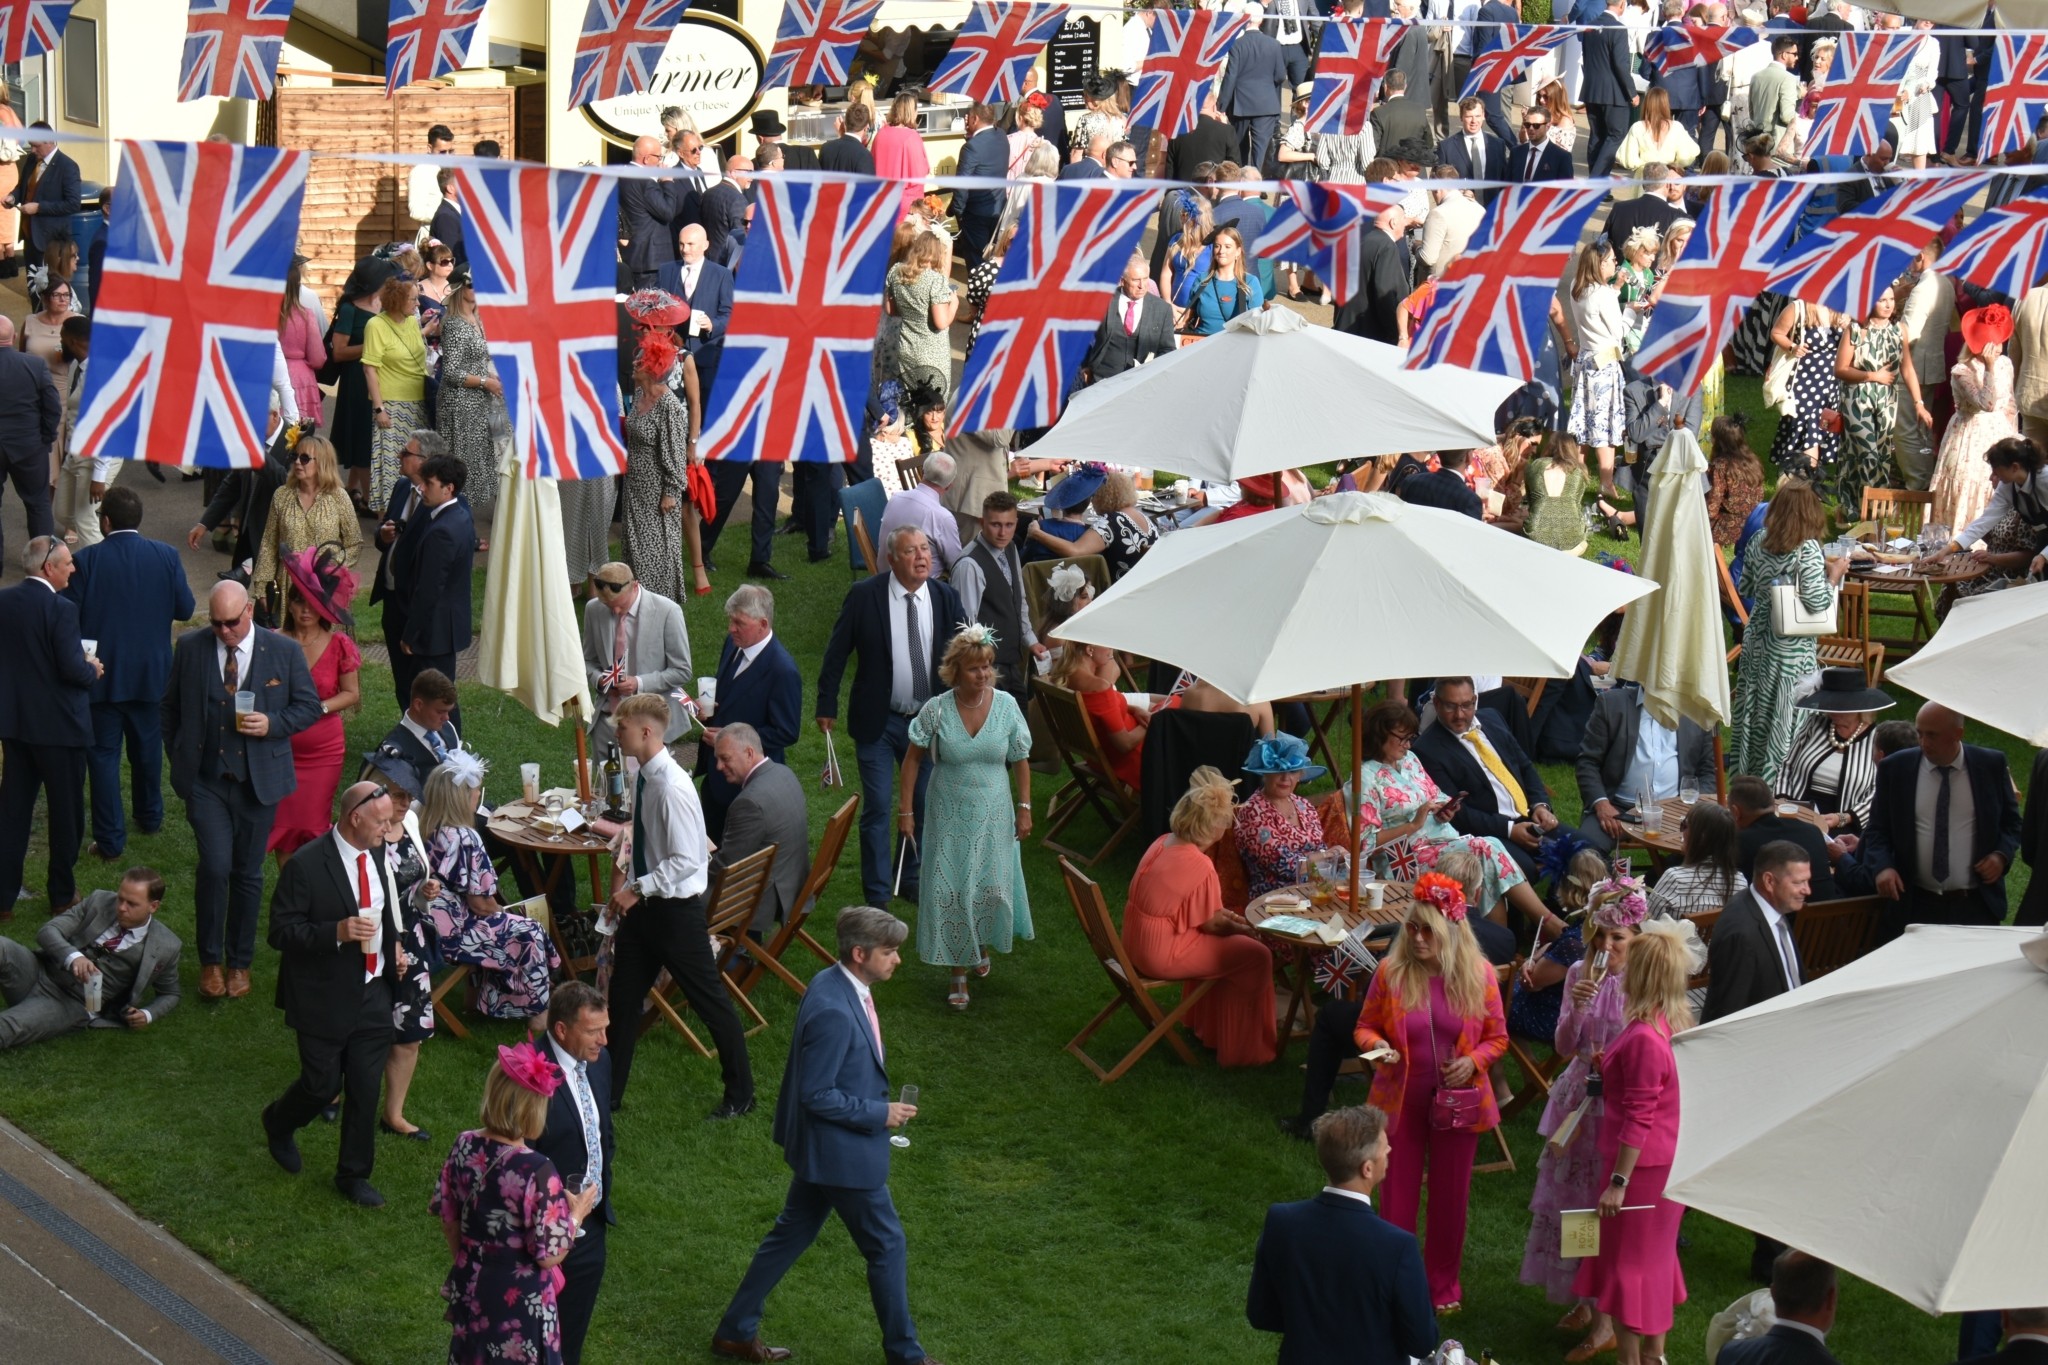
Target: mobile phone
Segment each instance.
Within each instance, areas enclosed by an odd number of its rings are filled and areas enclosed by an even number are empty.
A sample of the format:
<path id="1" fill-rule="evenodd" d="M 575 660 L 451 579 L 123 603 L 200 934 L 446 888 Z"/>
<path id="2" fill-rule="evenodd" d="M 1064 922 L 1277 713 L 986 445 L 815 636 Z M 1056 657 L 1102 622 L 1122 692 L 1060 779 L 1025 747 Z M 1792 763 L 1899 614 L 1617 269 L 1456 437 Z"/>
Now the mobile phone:
<path id="1" fill-rule="evenodd" d="M 1459 812 L 1465 799 L 1470 794 L 1466 791 L 1460 791 L 1443 806 L 1438 813 L 1438 818 L 1447 821 L 1453 819 Z"/>

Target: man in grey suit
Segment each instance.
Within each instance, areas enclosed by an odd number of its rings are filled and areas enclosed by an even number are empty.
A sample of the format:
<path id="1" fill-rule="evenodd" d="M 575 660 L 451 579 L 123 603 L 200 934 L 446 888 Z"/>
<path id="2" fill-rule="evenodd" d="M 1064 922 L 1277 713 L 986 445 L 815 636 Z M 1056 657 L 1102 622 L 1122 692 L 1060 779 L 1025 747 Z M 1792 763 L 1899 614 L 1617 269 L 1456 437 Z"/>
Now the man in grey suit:
<path id="1" fill-rule="evenodd" d="M 592 580 L 597 591 L 584 607 L 583 652 L 596 713 L 590 723 L 591 742 L 598 752 L 613 741 L 612 713 L 623 699 L 642 691 L 665 695 L 691 685 L 692 658 L 680 605 L 638 583 L 631 566 L 613 561 L 602 566 Z M 689 718 L 680 706 L 673 706 L 664 744 L 672 745 L 688 730 Z"/>
<path id="2" fill-rule="evenodd" d="M 1660 801 L 1676 794 L 1685 780 L 1708 792 L 1716 787 L 1712 734 L 1683 717 L 1675 732 L 1644 711 L 1639 684 L 1618 683 L 1600 697 L 1585 732 L 1575 769 L 1585 815 L 1578 832 L 1601 852 L 1611 852 L 1622 834 L 1621 814 L 1633 803 Z"/>
<path id="3" fill-rule="evenodd" d="M 38 930 L 39 955 L 11 939 L 0 938 L 0 994 L 7 1008 L 0 1010 L 0 1050 L 51 1039 L 84 1027 L 143 1029 L 168 1015 L 179 1004 L 180 939 L 154 918 L 166 889 L 160 876 L 148 867 L 135 867 L 125 873 L 119 891 L 96 890 Z M 88 988 L 97 976 L 98 1011 L 88 1009 Z"/>
<path id="4" fill-rule="evenodd" d="M 1287 107 L 1288 76 L 1286 60 L 1280 44 L 1257 26 L 1263 22 L 1265 9 L 1259 0 L 1248 0 L 1241 12 L 1253 26 L 1242 32 L 1232 45 L 1217 102 L 1239 134 L 1243 165 L 1258 168 L 1274 138 L 1280 113 Z"/>
<path id="5" fill-rule="evenodd" d="M 318 721 L 327 711 L 312 682 L 304 654 L 296 644 L 254 624 L 247 589 L 232 581 L 217 584 L 208 600 L 210 626 L 185 633 L 174 648 L 169 685 L 159 710 L 174 792 L 184 801 L 199 857 L 195 891 L 201 998 L 248 995 L 263 882 L 263 861 L 277 803 L 297 787 L 289 737 Z M 248 693 L 254 710 L 239 715 L 236 694 Z"/>
<path id="6" fill-rule="evenodd" d="M 749 932 L 758 940 L 771 924 L 782 922 L 797 909 L 797 900 L 809 870 L 808 817 L 803 784 L 789 768 L 766 758 L 760 736 L 750 724 L 734 723 L 720 727 L 714 749 L 719 772 L 740 791 L 726 811 L 723 834 L 713 856 L 716 867 L 733 864 L 772 844 L 776 849 L 769 888 L 758 905 Z"/>

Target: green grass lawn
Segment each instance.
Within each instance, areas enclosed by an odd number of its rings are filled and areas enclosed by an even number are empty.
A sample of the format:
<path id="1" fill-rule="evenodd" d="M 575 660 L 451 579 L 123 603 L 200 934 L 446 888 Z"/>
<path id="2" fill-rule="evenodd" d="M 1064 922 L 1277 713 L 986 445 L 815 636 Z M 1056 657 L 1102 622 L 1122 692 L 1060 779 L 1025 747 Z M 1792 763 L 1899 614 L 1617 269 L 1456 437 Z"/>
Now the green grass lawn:
<path id="1" fill-rule="evenodd" d="M 922 1086 L 922 1112 L 894 1166 L 893 1191 L 912 1240 L 912 1299 L 926 1345 L 950 1363 L 1270 1361 L 1276 1342 L 1246 1327 L 1241 1306 L 1265 1205 L 1310 1194 L 1323 1182 L 1308 1149 L 1276 1135 L 1272 1120 L 1298 1103 L 1301 1051 L 1258 1071 L 1186 1070 L 1163 1048 L 1114 1086 L 1101 1086 L 1062 1046 L 1110 994 L 1062 891 L 1055 861 L 1033 842 L 1024 855 L 1038 937 L 999 961 L 964 1016 L 944 1008 L 945 971 L 911 962 L 879 993 L 895 1082 Z M 0 1110 L 351 1357 L 367 1362 L 428 1361 L 446 1350 L 438 1287 L 448 1265 L 444 1242 L 425 1205 L 450 1139 L 474 1121 L 492 1047 L 518 1036 L 514 1026 L 482 1024 L 467 1043 L 439 1037 L 424 1047 L 408 1115 L 436 1135 L 431 1147 L 380 1136 L 375 1181 L 391 1202 L 375 1214 L 346 1205 L 329 1186 L 336 1130 L 318 1123 L 301 1135 L 307 1172 L 288 1178 L 266 1156 L 257 1113 L 296 1073 L 294 1041 L 270 1003 L 277 955 L 260 948 L 249 999 L 202 1005 L 188 952 L 185 1007 L 143 1035 L 91 1034 L 0 1056 Z M 772 981 L 759 994 L 772 1026 L 751 1042 L 763 1111 L 733 1124 L 702 1121 L 720 1092 L 716 1068 L 662 1029 L 644 1043 L 618 1131 L 617 1228 L 590 1346 L 593 1362 L 696 1359 L 782 1197 L 788 1174 L 768 1134 L 796 1001 Z M 1531 1112 L 1508 1127 L 1520 1171 L 1475 1177 L 1465 1275 L 1467 1310 L 1445 1330 L 1516 1365 L 1561 1355 L 1555 1309 L 1517 1281 L 1538 1144 Z M 765 1335 L 815 1365 L 873 1361 L 879 1347 L 857 1252 L 832 1228 L 770 1301 Z M 494 761 L 489 797 L 516 796 L 520 761 L 542 761 L 547 784 L 569 783 L 574 744 L 501 695 L 465 687 L 466 738 Z M 1949 1360 L 1954 1330 L 1865 1285 L 1847 1284 L 1833 1347 L 1845 1361 Z M 1670 1359 L 1695 1360 L 1707 1317 L 1747 1290 L 1748 1234 L 1694 1215 L 1684 1262 L 1693 1298 L 1679 1316 Z M 810 566 L 784 541 L 780 631 L 810 676 L 849 578 L 844 560 Z M 129 848 L 168 876 L 167 922 L 190 940 L 194 856 L 180 805 L 169 793 L 164 831 Z M 352 749 L 368 749 L 396 719 L 387 672 L 365 673 L 366 708 L 348 724 Z M 714 596 L 686 604 L 699 672 L 708 672 L 724 624 L 717 604 L 740 579 L 727 569 Z M 843 795 L 817 786 L 823 743 L 810 731 L 789 757 L 810 791 L 814 834 Z M 856 850 L 849 847 L 818 921 L 859 897 Z M 1115 907 L 1142 848 L 1130 845 L 1095 870 Z M 1568 765 L 1545 768 L 1561 816 L 1579 817 Z M 25 902 L 6 932 L 30 943 L 45 907 Z M 1097 1039 L 1102 1055 L 1116 1056 L 1139 1032 L 1120 1020 Z M 116 872 L 90 860 L 80 867 L 84 887 L 113 886 Z M 2016 741 L 1972 731 L 2024 761 Z M 1346 1081 L 1339 1102 L 1363 1102 L 1364 1086 Z"/>

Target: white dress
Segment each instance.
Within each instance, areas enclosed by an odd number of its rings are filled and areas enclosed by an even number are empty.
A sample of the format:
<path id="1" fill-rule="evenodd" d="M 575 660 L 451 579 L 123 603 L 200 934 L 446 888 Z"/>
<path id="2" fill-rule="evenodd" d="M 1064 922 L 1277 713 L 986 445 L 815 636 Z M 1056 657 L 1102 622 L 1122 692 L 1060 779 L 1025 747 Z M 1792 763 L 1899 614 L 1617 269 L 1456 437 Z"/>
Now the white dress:
<path id="1" fill-rule="evenodd" d="M 1917 155 L 1932 156 L 1938 152 L 1938 121 L 1935 89 L 1939 68 L 1939 45 L 1931 35 L 1921 38 L 1900 89 L 1905 102 L 1897 121 L 1899 129 L 1899 145 L 1896 150 L 1899 156 Z"/>

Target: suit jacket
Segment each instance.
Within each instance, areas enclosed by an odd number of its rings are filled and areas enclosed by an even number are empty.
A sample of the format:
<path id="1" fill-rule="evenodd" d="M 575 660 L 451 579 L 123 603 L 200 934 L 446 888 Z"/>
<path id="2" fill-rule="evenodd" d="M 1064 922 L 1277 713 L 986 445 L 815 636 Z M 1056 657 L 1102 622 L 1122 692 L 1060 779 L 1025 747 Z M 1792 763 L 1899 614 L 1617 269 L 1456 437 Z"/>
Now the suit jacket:
<path id="1" fill-rule="evenodd" d="M 367 988 L 363 944 L 337 941 L 338 923 L 358 913 L 359 893 L 354 869 L 345 864 L 332 834 L 323 835 L 302 847 L 283 865 L 272 896 L 267 944 L 281 954 L 275 1000 L 291 1030 L 317 1038 L 342 1039 L 355 1029 Z M 373 875 L 382 879 L 384 946 L 379 975 L 396 982 L 394 946 L 403 941 L 404 911 L 383 845 L 380 841 L 369 851 Z"/>
<path id="2" fill-rule="evenodd" d="M 378 747 L 390 746 L 397 749 L 411 765 L 423 784 L 427 776 L 440 764 L 428 746 L 400 721 L 383 736 Z M 463 746 L 457 729 L 452 722 L 443 726 L 438 732 L 446 749 L 452 753 Z M 367 771 L 370 765 L 364 764 L 362 771 Z"/>
<path id="3" fill-rule="evenodd" d="M 1588 723 L 1574 767 L 1584 810 L 1590 813 L 1598 800 L 1607 799 L 1623 785 L 1634 756 L 1642 709 L 1638 688 L 1618 685 L 1601 694 Z M 1678 736 L 1678 758 L 1680 774 L 1695 777 L 1702 790 L 1715 787 L 1712 735 L 1689 720 L 1681 718 Z"/>
<path id="4" fill-rule="evenodd" d="M 419 515 L 425 508 L 423 500 L 410 480 L 401 478 L 394 485 L 384 513 L 377 522 L 380 528 L 386 521 L 396 523 L 400 529 L 390 545 L 379 545 L 375 576 L 369 599 L 372 603 L 390 600 L 400 608 L 399 618 L 402 624 L 404 598 L 386 589 L 387 570 L 394 555 L 408 563 L 416 553 L 416 547 L 409 547 L 401 553 L 399 547 L 408 533 L 416 535 L 424 528 L 425 518 Z"/>
<path id="5" fill-rule="evenodd" d="M 1507 178 L 1509 146 L 1491 133 L 1483 133 L 1484 164 L 1474 167 L 1466 135 L 1461 128 L 1440 142 L 1438 149 L 1439 160 L 1457 170 L 1461 178 L 1501 180 Z"/>
<path id="6" fill-rule="evenodd" d="M 1660 236 L 1685 215 L 1682 209 L 1668 200 L 1652 194 L 1643 194 L 1634 198 L 1615 203 L 1609 211 L 1605 233 L 1618 252 L 1631 233 L 1640 227 L 1648 226 L 1657 230 Z"/>
<path id="7" fill-rule="evenodd" d="M 700 207 L 702 224 L 709 239 L 706 261 L 715 263 L 719 261 L 727 236 L 744 229 L 746 202 L 744 194 L 737 185 L 727 179 L 702 192 Z"/>
<path id="8" fill-rule="evenodd" d="M 811 146 L 794 144 L 784 141 L 778 143 L 782 150 L 785 169 L 795 171 L 813 171 L 822 169 L 819 150 Z"/>
<path id="9" fill-rule="evenodd" d="M 1369 121 L 1374 137 L 1374 145 L 1383 157 L 1398 142 L 1413 140 L 1429 141 L 1432 136 L 1428 108 L 1425 102 L 1411 93 L 1405 93 L 1383 101 L 1372 110 Z M 1410 90 L 1417 88 L 1411 80 Z"/>
<path id="10" fill-rule="evenodd" d="M 1510 827 L 1526 813 L 1500 811 L 1497 796 L 1473 747 L 1440 723 L 1422 730 L 1414 740 L 1413 753 L 1440 790 L 1450 796 L 1462 790 L 1468 794 L 1453 824 L 1460 833 L 1508 840 Z M 1486 741 L 1521 785 L 1529 805 L 1550 804 L 1550 795 L 1534 763 L 1512 736 L 1507 721 L 1492 709 L 1482 709 L 1476 714 Z"/>
<path id="11" fill-rule="evenodd" d="M 2002 1350 L 1963 1364 L 1965 1365 L 2048 1365 L 2048 1344 L 2030 1340 L 2026 1341 L 2009 1342 Z"/>
<path id="12" fill-rule="evenodd" d="M 1716 1360 L 1716 1365 L 1838 1365 L 1836 1359 L 1824 1344 L 1798 1328 L 1778 1324 L 1761 1336 L 1725 1344 Z"/>
<path id="13" fill-rule="evenodd" d="M 1217 107 L 1232 118 L 1277 117 L 1287 106 L 1287 75 L 1285 57 L 1280 44 L 1259 29 L 1250 29 L 1240 34 L 1230 51 L 1230 57 L 1217 100 Z"/>
<path id="14" fill-rule="evenodd" d="M 1509 152 L 1506 178 L 1517 183 L 1530 183 L 1532 179 L 1528 171 L 1529 156 L 1533 149 L 1537 154 L 1537 167 L 1533 177 L 1534 182 L 1568 179 L 1574 174 L 1571 154 L 1547 140 L 1534 150 L 1529 143 L 1518 143 Z"/>
<path id="15" fill-rule="evenodd" d="M 639 587 L 638 619 L 627 663 L 639 691 L 664 695 L 693 686 L 692 660 L 682 608 L 673 601 L 648 589 L 644 584 Z M 584 606 L 582 646 L 587 678 L 599 711 L 590 718 L 591 743 L 600 748 L 611 741 L 614 727 L 604 711 L 602 675 L 612 670 L 618 619 L 601 599 L 594 597 Z M 689 718 L 682 708 L 671 705 L 669 726 L 663 742 L 672 744 L 689 729 Z"/>
<path id="16" fill-rule="evenodd" d="M 67 956 L 107 937 L 117 927 L 118 893 L 101 889 L 88 893 L 77 904 L 44 924 L 37 932 L 37 945 L 43 956 L 45 970 L 53 975 L 64 973 Z M 181 1001 L 179 978 L 181 940 L 160 920 L 153 917 L 141 943 L 141 957 L 128 1007 L 148 1009 L 153 1021 L 161 1022 Z"/>
<path id="17" fill-rule="evenodd" d="M 1762 817 L 1743 829 L 1738 836 L 1738 868 L 1746 879 L 1752 875 L 1757 855 L 1767 843 L 1785 841 L 1798 844 L 1807 855 L 1811 866 L 1810 902 L 1837 899 L 1841 893 L 1834 877 L 1825 835 L 1813 824 L 1803 819 L 1782 817 L 1774 812 Z"/>
<path id="18" fill-rule="evenodd" d="M 420 528 L 402 538 L 394 570 L 399 592 L 406 604 L 400 642 L 416 655 L 442 655 L 458 653 L 471 643 L 471 577 L 477 541 L 472 516 L 466 500 L 458 494 L 444 509 L 422 509 Z"/>
<path id="19" fill-rule="evenodd" d="M 46 459 L 59 433 L 64 405 L 48 365 L 36 356 L 11 348 L 0 349 L 0 467 Z M 46 469 L 31 476 L 47 479 Z"/>
<path id="20" fill-rule="evenodd" d="M 75 573 L 63 596 L 77 604 L 79 633 L 98 642 L 97 655 L 106 672 L 90 688 L 93 704 L 159 700 L 165 692 L 170 670 L 172 630 L 195 614 L 196 605 L 176 549 L 136 532 L 118 531 L 102 541 L 77 552 Z"/>
<path id="21" fill-rule="evenodd" d="M 728 866 L 772 844 L 776 849 L 769 886 L 758 904 L 750 927 L 759 933 L 795 912 L 810 863 L 806 798 L 802 782 L 794 772 L 780 762 L 765 759 L 747 778 L 725 812 L 722 833 L 713 856 L 715 866 Z"/>
<path id="22" fill-rule="evenodd" d="M 778 763 L 786 762 L 786 749 L 797 741 L 800 735 L 802 680 L 797 664 L 779 637 L 772 636 L 746 672 L 737 672 L 741 653 L 728 636 L 723 642 L 717 669 L 713 725 L 744 723 L 753 727 L 761 737 L 765 756 Z M 702 796 L 708 828 L 715 809 L 722 814 L 738 791 L 717 770 L 711 745 L 699 744 L 696 773 L 703 781 Z"/>
<path id="23" fill-rule="evenodd" d="M 798 1180 L 856 1190 L 878 1190 L 887 1184 L 891 1149 L 885 1137 L 890 1088 L 883 1058 L 853 982 L 844 969 L 836 965 L 819 971 L 811 980 L 799 1009 L 771 1133 Z"/>
<path id="24" fill-rule="evenodd" d="M 1009 144 L 1005 135 L 992 126 L 983 128 L 964 141 L 956 162 L 956 173 L 962 176 L 1006 177 L 1009 158 Z M 960 196 L 961 205 L 958 211 L 961 216 L 987 220 L 995 219 L 1001 212 L 1005 201 L 1005 191 L 998 189 L 965 190 Z"/>
<path id="25" fill-rule="evenodd" d="M 883 572 L 869 576 L 849 589 L 829 638 L 820 668 L 815 714 L 821 718 L 837 719 L 839 685 L 850 653 L 857 656 L 848 710 L 848 730 L 857 743 L 881 739 L 887 721 L 893 677 L 892 623 L 889 618 L 891 573 Z M 948 642 L 966 619 L 958 593 L 948 584 L 933 580 L 924 585 L 931 594 L 929 616 L 933 629 L 928 645 L 932 671 L 932 696 L 943 690 L 935 672 Z"/>
<path id="26" fill-rule="evenodd" d="M 289 737 L 321 719 L 321 704 L 302 651 L 295 643 L 268 630 L 251 625 L 254 638 L 247 672 L 241 680 L 241 689 L 254 692 L 256 709 L 270 718 L 266 736 L 244 738 L 247 775 L 259 803 L 272 807 L 297 787 Z M 223 698 L 231 708 L 233 699 L 226 695 L 213 631 L 203 628 L 184 633 L 174 647 L 168 687 L 160 706 L 164 746 L 169 758 L 172 790 L 188 801 L 194 781 L 201 776 L 200 765 L 207 732 L 209 703 Z"/>
<path id="27" fill-rule="evenodd" d="M 1456 471 L 1445 469 L 1432 472 L 1425 472 L 1412 476 L 1401 485 L 1399 495 L 1402 500 L 1411 504 L 1434 507 L 1461 513 L 1475 519 L 1483 519 L 1484 503 Z"/>
<path id="28" fill-rule="evenodd" d="M 1917 746 L 1888 756 L 1878 765 L 1871 823 L 1861 850 L 1862 860 L 1873 877 L 1885 870 L 1896 870 L 1910 891 L 1916 884 L 1917 868 L 1915 800 L 1921 751 Z M 1975 807 L 1973 838 L 1966 857 L 1973 864 L 1992 851 L 2001 854 L 2008 872 L 2020 845 L 2021 821 L 2004 755 L 2000 750 L 1964 744 L 1962 758 Z M 2003 923 L 2008 908 L 2004 873 L 1996 881 L 1973 887 L 1983 907 L 1983 924 Z"/>
<path id="29" fill-rule="evenodd" d="M 1113 295 L 1087 356 L 1086 362 L 1095 379 L 1100 380 L 1122 373 L 1154 357 L 1172 352 L 1176 347 L 1172 310 L 1163 299 L 1149 292 L 1141 297 L 1137 330 L 1134 334 L 1124 330 L 1124 295 L 1119 291 Z"/>
<path id="30" fill-rule="evenodd" d="M 1217 162 L 1234 159 L 1240 148 L 1240 141 L 1237 134 L 1226 121 L 1205 114 L 1199 115 L 1194 128 L 1169 142 L 1166 157 L 1166 179 L 1192 181 L 1196 167 L 1204 162 Z"/>
<path id="31" fill-rule="evenodd" d="M 1057 180 L 1064 181 L 1104 178 L 1108 178 L 1106 168 L 1103 164 L 1085 155 L 1080 160 L 1063 165 L 1058 173 Z"/>
<path id="32" fill-rule="evenodd" d="M 1612 15 L 1604 11 L 1591 21 L 1592 27 L 1581 34 L 1583 70 L 1583 103 L 1628 106 L 1636 97 L 1627 28 Z"/>
<path id="33" fill-rule="evenodd" d="M 444 200 L 432 217 L 429 228 L 429 236 L 449 248 L 458 270 L 467 264 L 466 240 L 462 215 L 458 206 L 452 201 Z"/>
<path id="34" fill-rule="evenodd" d="M 27 216 L 30 242 L 40 251 L 58 236 L 73 233 L 69 218 L 80 212 L 83 206 L 81 174 L 77 163 L 58 147 L 43 164 L 33 201 L 37 206 L 37 213 Z"/>
<path id="35" fill-rule="evenodd" d="M 733 308 L 734 280 L 732 272 L 709 257 L 699 265 L 695 291 L 686 293 L 683 287 L 683 263 L 677 260 L 659 268 L 658 287 L 685 299 L 693 312 L 704 311 L 712 318 L 711 331 L 703 336 L 691 331 L 685 341 L 687 351 L 697 359 L 700 380 L 708 385 L 709 372 L 714 373 L 724 345 Z"/>
<path id="36" fill-rule="evenodd" d="M 819 153 L 820 168 L 827 171 L 865 175 L 874 175 L 874 163 L 872 154 L 858 138 L 848 135 L 841 135 L 824 144 Z"/>
<path id="37" fill-rule="evenodd" d="M 1795 122 L 1802 87 L 1798 76 L 1773 59 L 1752 76 L 1749 88 L 1749 101 L 1744 123 L 1748 131 L 1766 133 L 1776 139 Z"/>
<path id="38" fill-rule="evenodd" d="M 1785 975 L 1783 959 L 1753 890 L 1745 888 L 1727 903 L 1715 924 L 1709 943 L 1709 982 L 1701 1021 L 1711 1022 L 1787 992 L 1790 988 Z M 1794 930 L 1796 959 L 1796 916 L 1788 917 Z"/>
<path id="39" fill-rule="evenodd" d="M 548 1102 L 543 1133 L 528 1146 L 550 1159 L 564 1183 L 588 1172 L 588 1151 L 576 1098 L 566 1076 Z M 601 1196 L 596 1211 L 608 1225 L 617 1222 L 611 1202 L 616 1147 L 614 1121 L 610 1105 L 612 1074 L 608 1049 L 601 1049 L 596 1059 L 587 1065 L 586 1076 L 598 1114 L 602 1163 Z M 542 1045 L 543 1056 L 559 1063 L 551 1048 Z"/>
<path id="40" fill-rule="evenodd" d="M 2041 925 L 2048 922 L 2048 748 L 2037 751 L 2032 768 L 2022 820 L 2018 851 L 2033 872 L 2014 922 L 2021 925 Z"/>
<path id="41" fill-rule="evenodd" d="M 1362 1201 L 1326 1190 L 1307 1200 L 1270 1205 L 1257 1246 L 1245 1313 L 1253 1329 L 1281 1333 L 1279 1365 L 1404 1365 L 1412 1357 L 1428 1357 L 1437 1345 L 1438 1331 L 1416 1237 L 1384 1220 Z"/>
<path id="42" fill-rule="evenodd" d="M 618 183 L 619 235 L 626 243 L 621 255 L 625 265 L 635 273 L 651 272 L 676 259 L 678 226 L 675 222 L 680 205 L 680 187 L 672 182 L 627 177 Z"/>
<path id="43" fill-rule="evenodd" d="M 96 674 L 83 653 L 78 607 L 45 580 L 34 578 L 0 591 L 0 636 L 10 657 L 0 669 L 0 739 L 33 744 L 83 748 L 93 741 L 89 701 Z"/>
<path id="44" fill-rule="evenodd" d="M 1432 51 L 1431 42 L 1432 32 L 1418 25 L 1405 35 L 1391 55 L 1389 70 L 1403 72 L 1408 78 L 1403 98 L 1414 98 L 1420 103 L 1426 102 L 1429 97 Z M 1381 155 L 1386 154 L 1389 144 L 1377 143 Z"/>

